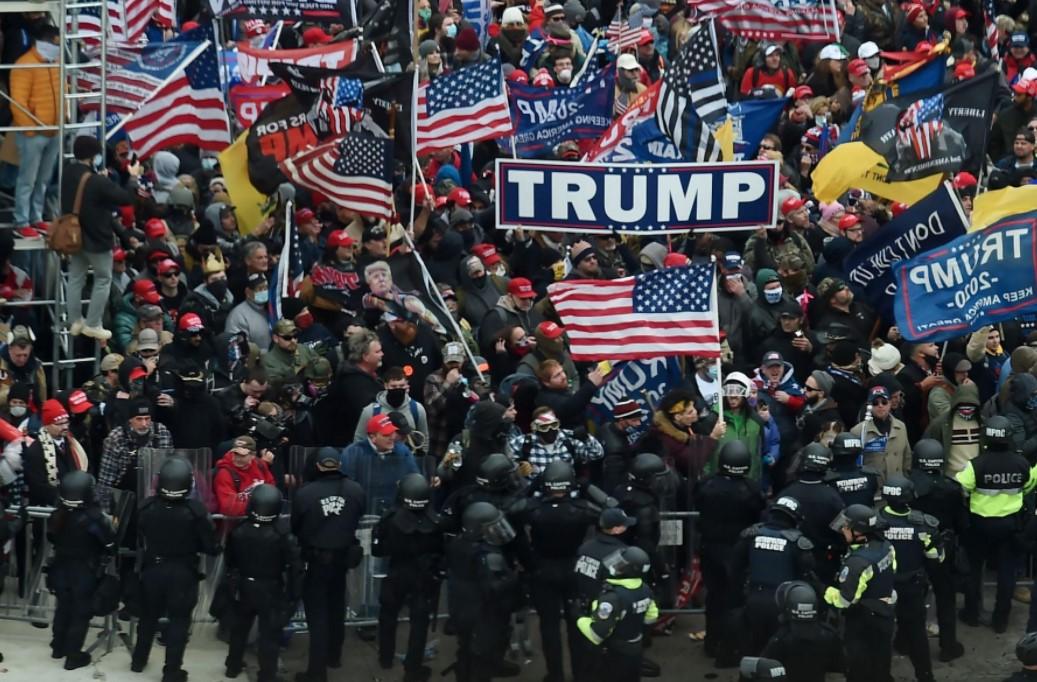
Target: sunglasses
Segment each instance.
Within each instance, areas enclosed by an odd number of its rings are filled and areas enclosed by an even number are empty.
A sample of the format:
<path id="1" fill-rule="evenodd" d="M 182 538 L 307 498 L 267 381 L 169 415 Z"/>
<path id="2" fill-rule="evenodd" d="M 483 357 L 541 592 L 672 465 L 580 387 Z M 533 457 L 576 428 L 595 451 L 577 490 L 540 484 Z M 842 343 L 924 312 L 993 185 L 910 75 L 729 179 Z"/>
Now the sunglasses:
<path id="1" fill-rule="evenodd" d="M 875 399 L 871 401 L 872 406 L 873 405 L 883 406 L 889 404 L 889 400 L 881 398 L 877 399 Z"/>
<path id="2" fill-rule="evenodd" d="M 804 390 L 809 393 L 812 392 L 819 392 L 819 388 L 811 386 L 806 386 L 805 385 Z"/>
<path id="3" fill-rule="evenodd" d="M 169 271 L 161 275 L 162 277 L 171 278 L 175 278 L 179 276 L 179 271 Z"/>
<path id="4" fill-rule="evenodd" d="M 279 337 L 286 341 L 292 341 L 298 339 L 297 335 L 292 334 L 294 335 L 288 335 Z"/>
<path id="5" fill-rule="evenodd" d="M 762 145 L 762 143 L 759 147 L 760 150 L 769 151 L 775 151 L 776 147 L 768 145 Z"/>

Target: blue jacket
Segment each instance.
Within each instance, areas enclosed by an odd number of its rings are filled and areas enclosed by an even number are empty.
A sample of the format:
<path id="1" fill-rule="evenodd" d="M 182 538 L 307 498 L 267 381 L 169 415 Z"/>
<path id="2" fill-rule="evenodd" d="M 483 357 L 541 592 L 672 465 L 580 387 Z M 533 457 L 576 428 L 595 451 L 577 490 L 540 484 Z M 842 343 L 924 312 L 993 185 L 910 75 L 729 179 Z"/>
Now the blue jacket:
<path id="1" fill-rule="evenodd" d="M 407 474 L 419 472 L 417 464 L 410 450 L 404 444 L 396 443 L 392 452 L 384 455 L 377 454 L 369 439 L 352 444 L 344 449 L 340 458 L 342 472 L 361 486 L 367 494 L 367 508 L 364 513 L 380 515 L 391 507 L 395 501 L 398 481 Z"/>

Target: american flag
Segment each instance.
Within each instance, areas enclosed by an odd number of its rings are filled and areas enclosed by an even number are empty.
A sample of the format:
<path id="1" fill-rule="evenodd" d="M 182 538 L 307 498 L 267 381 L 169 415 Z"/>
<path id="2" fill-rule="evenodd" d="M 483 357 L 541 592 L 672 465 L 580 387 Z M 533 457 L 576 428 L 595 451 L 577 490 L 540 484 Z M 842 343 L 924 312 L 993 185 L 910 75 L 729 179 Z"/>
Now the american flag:
<path id="1" fill-rule="evenodd" d="M 730 33 L 755 40 L 839 41 L 837 12 L 832 0 L 811 0 L 789 3 L 782 0 L 688 0 L 688 4 L 699 18 L 713 18 Z"/>
<path id="2" fill-rule="evenodd" d="M 621 7 L 617 7 L 616 15 L 607 28 L 606 35 L 609 52 L 618 53 L 637 45 L 643 26 L 643 19 L 639 10 L 632 13 L 625 22 L 622 20 Z"/>
<path id="3" fill-rule="evenodd" d="M 712 22 L 704 25 L 689 39 L 662 78 L 659 93 L 658 105 L 655 114 L 660 130 L 670 138 L 686 159 L 697 161 L 716 161 L 720 159 L 720 148 L 710 128 L 724 121 L 728 111 L 724 82 L 720 75 Z"/>
<path id="4" fill-rule="evenodd" d="M 146 48 L 132 65 L 111 75 L 108 80 L 110 93 L 113 83 L 117 83 L 121 93 L 132 95 L 137 101 L 137 109 L 126 112 L 124 128 L 140 158 L 146 158 L 163 149 L 180 144 L 194 144 L 203 149 L 219 151 L 229 145 L 231 140 L 225 104 L 219 78 L 219 64 L 210 25 L 183 34 L 182 38 L 153 48 Z M 171 77 L 170 81 L 156 91 L 152 84 L 158 78 L 160 83 Z"/>
<path id="5" fill-rule="evenodd" d="M 612 280 L 577 280 L 554 283 L 548 287 L 549 297 L 569 336 L 573 359 L 579 361 L 640 359 L 672 355 L 698 355 L 718 358 L 720 351 L 719 330 L 714 293 L 715 266 L 703 264 L 657 270 L 636 276 Z"/>
<path id="6" fill-rule="evenodd" d="M 273 281 L 270 288 L 275 294 L 270 297 L 268 314 L 273 324 L 282 317 L 282 298 L 296 298 L 300 296 L 300 287 L 306 274 L 304 267 L 299 240 L 298 228 L 294 219 L 294 207 L 289 203 L 286 209 L 285 237 L 278 265 L 273 274 Z"/>
<path id="7" fill-rule="evenodd" d="M 363 101 L 363 89 L 361 80 L 337 76 L 321 80 L 321 93 L 316 104 L 316 128 L 319 138 L 338 137 L 350 131 L 359 117 Z"/>
<path id="8" fill-rule="evenodd" d="M 393 211 L 392 188 L 392 140 L 354 133 L 350 133 L 341 138 L 312 148 L 282 162 L 280 166 L 285 175 L 294 183 L 326 195 L 339 206 L 351 209 L 363 215 L 387 219 L 391 217 Z"/>
<path id="9" fill-rule="evenodd" d="M 152 18 L 170 19 L 170 24 L 175 16 L 175 6 L 173 0 L 106 0 L 108 19 L 108 39 L 113 42 L 126 44 L 139 42 Z M 99 7 L 81 7 L 69 13 L 67 21 L 69 30 L 74 30 L 81 33 L 94 32 L 99 36 L 101 29 Z M 88 48 L 99 45 L 99 38 L 84 38 L 83 42 Z M 73 27 L 78 19 L 78 28 Z"/>
<path id="10" fill-rule="evenodd" d="M 911 146 L 919 160 L 929 159 L 933 156 L 935 144 L 939 134 L 942 130 L 942 114 L 944 107 L 944 97 L 942 93 L 934 96 L 918 100 L 909 106 L 904 112 L 898 124 L 898 137 L 903 144 Z"/>
<path id="11" fill-rule="evenodd" d="M 419 88 L 416 117 L 416 154 L 421 155 L 439 149 L 452 147 L 457 144 L 509 136 L 513 133 L 508 99 L 503 83 L 500 59 L 494 59 L 438 77 L 430 83 Z"/>
<path id="12" fill-rule="evenodd" d="M 999 44 L 1000 38 L 996 23 L 996 17 L 997 13 L 994 4 L 994 0 L 983 0 L 984 39 L 990 55 L 991 60 L 1000 63 Z"/>

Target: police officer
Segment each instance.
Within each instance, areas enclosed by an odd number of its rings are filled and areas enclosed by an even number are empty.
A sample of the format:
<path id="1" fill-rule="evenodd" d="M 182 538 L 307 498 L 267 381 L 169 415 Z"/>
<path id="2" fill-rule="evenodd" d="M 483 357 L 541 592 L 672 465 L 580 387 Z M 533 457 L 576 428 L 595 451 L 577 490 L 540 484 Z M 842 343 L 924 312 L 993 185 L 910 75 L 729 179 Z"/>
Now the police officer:
<path id="1" fill-rule="evenodd" d="M 105 556 L 114 549 L 115 531 L 95 500 L 95 478 L 84 471 L 70 471 L 62 477 L 58 489 L 59 505 L 51 517 L 48 529 L 48 536 L 54 548 L 54 558 L 49 570 L 49 585 L 56 596 L 57 602 L 53 625 L 52 658 L 65 658 L 64 669 L 71 670 L 90 665 L 91 656 L 82 650 L 92 615 L 92 596 L 97 587 Z"/>
<path id="2" fill-rule="evenodd" d="M 579 618 L 576 623 L 581 633 L 596 647 L 596 679 L 612 682 L 638 682 L 641 678 L 641 659 L 644 627 L 657 622 L 659 612 L 650 589 L 643 581 L 650 567 L 650 557 L 639 547 L 633 546 L 615 551 L 603 560 L 607 575 L 602 595 L 591 604 L 590 613 Z"/>
<path id="3" fill-rule="evenodd" d="M 229 535 L 226 547 L 226 562 L 228 579 L 235 588 L 237 598 L 234 607 L 226 666 L 226 677 L 235 678 L 243 671 L 243 656 L 253 621 L 258 618 L 257 656 L 259 663 L 258 682 L 274 682 L 279 679 L 276 674 L 280 634 L 301 595 L 302 565 L 298 545 L 287 524 L 279 518 L 283 501 L 281 493 L 276 486 L 264 484 L 253 489 L 248 505 L 247 521 L 235 527 Z"/>
<path id="4" fill-rule="evenodd" d="M 306 569 L 303 585 L 303 600 L 309 633 L 309 658 L 307 671 L 296 674 L 296 682 L 327 682 L 327 667 L 340 667 L 344 636 L 346 571 L 360 564 L 363 554 L 355 534 L 365 507 L 365 495 L 361 487 L 341 473 L 339 455 L 335 448 L 325 447 L 317 451 L 317 476 L 298 491 L 292 507 L 291 526 L 301 546 Z"/>
<path id="5" fill-rule="evenodd" d="M 462 517 L 462 534 L 447 545 L 449 614 L 457 633 L 458 648 L 455 670 L 457 682 L 488 682 L 499 668 L 509 643 L 510 617 L 517 605 L 519 597 L 519 578 L 512 562 L 503 548 L 515 538 L 515 530 L 502 512 L 488 502 L 475 502 L 464 510 Z"/>
<path id="6" fill-rule="evenodd" d="M 440 585 L 440 575 L 443 569 L 443 533 L 437 517 L 430 509 L 431 487 L 423 475 L 412 472 L 399 480 L 396 506 L 382 517 L 375 527 L 372 540 L 372 555 L 389 559 L 387 574 L 381 585 L 378 625 L 379 660 L 383 668 L 390 669 L 395 657 L 397 622 L 402 607 L 406 606 L 411 617 L 406 655 L 404 660 L 405 682 L 419 682 L 428 678 L 432 671 L 422 664 L 429 626 Z"/>
<path id="7" fill-rule="evenodd" d="M 767 681 L 788 679 L 787 671 L 783 663 L 777 660 L 761 657 L 748 657 L 742 657 L 739 667 L 739 682 L 753 682 L 767 680 Z"/>
<path id="8" fill-rule="evenodd" d="M 956 638 L 957 627 L 955 569 L 958 541 L 966 532 L 968 512 L 962 502 L 963 497 L 961 484 L 944 474 L 945 456 L 943 445 L 937 439 L 921 439 L 913 448 L 913 466 L 909 476 L 915 490 L 914 509 L 935 517 L 939 523 L 941 540 L 940 544 L 945 554 L 944 562 L 926 562 L 933 591 L 939 629 L 940 661 L 948 662 L 964 655 L 964 647 Z"/>
<path id="9" fill-rule="evenodd" d="M 639 546 L 651 557 L 654 581 L 658 583 L 668 577 L 668 570 L 658 550 L 661 535 L 660 512 L 660 502 L 657 490 L 659 481 L 667 475 L 666 465 L 658 455 L 650 453 L 641 453 L 634 458 L 629 470 L 627 483 L 618 487 L 613 495 L 624 512 L 638 522 L 628 530 L 624 539 L 629 544 Z"/>
<path id="10" fill-rule="evenodd" d="M 910 509 L 915 497 L 913 483 L 902 475 L 891 475 L 883 485 L 882 494 L 886 505 L 878 512 L 886 527 L 884 533 L 895 549 L 897 561 L 895 576 L 897 629 L 895 639 L 895 649 L 908 653 L 918 682 L 930 682 L 934 681 L 926 622 L 928 582 L 927 563 L 943 561 L 944 555 L 938 544 L 939 523 L 935 517 Z"/>
<path id="11" fill-rule="evenodd" d="M 824 682 L 827 672 L 842 672 L 844 668 L 843 646 L 839 634 L 833 627 L 819 620 L 819 600 L 815 589 L 808 583 L 801 581 L 791 581 L 781 584 L 776 593 L 776 600 L 781 611 L 779 628 L 766 645 L 760 656 L 780 661 L 785 665 L 788 679 L 797 682 Z"/>
<path id="12" fill-rule="evenodd" d="M 965 605 L 960 615 L 964 623 L 974 626 L 978 625 L 981 606 L 981 586 L 984 563 L 997 563 L 997 586 L 992 621 L 994 631 L 1000 633 L 1006 630 L 1016 578 L 1019 557 L 1016 548 L 1016 536 L 1023 524 L 1023 497 L 1037 485 L 1037 469 L 1032 470 L 1026 459 L 1014 450 L 1011 434 L 1012 426 L 1007 418 L 996 416 L 987 420 L 983 427 L 984 444 L 981 454 L 967 464 L 955 477 L 969 496 L 969 531 L 966 537 L 966 548 L 970 564 L 970 573 L 965 593 Z"/>
<path id="13" fill-rule="evenodd" d="M 883 525 L 874 509 L 863 505 L 850 505 L 832 522 L 832 528 L 841 531 L 848 548 L 837 578 L 837 584 L 826 589 L 824 597 L 826 603 L 845 612 L 844 642 L 847 660 L 847 682 L 871 682 L 890 679 L 896 595 L 895 588 L 896 555 L 893 545 L 882 535 Z"/>
<path id="14" fill-rule="evenodd" d="M 841 538 L 830 529 L 830 524 L 845 507 L 839 493 L 825 483 L 829 468 L 832 462 L 832 452 L 821 443 L 810 443 L 801 451 L 796 480 L 779 493 L 781 497 L 792 497 L 798 501 L 803 519 L 800 529 L 814 545 L 816 572 L 821 582 L 828 582 L 834 577 L 842 547 Z"/>
<path id="15" fill-rule="evenodd" d="M 1003 681 L 1006 682 L 1032 682 L 1037 681 L 1037 632 L 1028 632 L 1018 642 L 1016 648 L 1016 656 L 1022 665 L 1022 669 L 1017 671 Z"/>
<path id="16" fill-rule="evenodd" d="M 853 504 L 873 505 L 880 488 L 881 476 L 879 472 L 869 467 L 858 466 L 858 461 L 864 448 L 860 437 L 849 432 L 841 432 L 835 436 L 831 444 L 832 462 L 832 470 L 826 480 L 842 498 L 844 507 Z"/>
<path id="17" fill-rule="evenodd" d="M 729 570 L 733 548 L 743 530 L 758 521 L 766 503 L 757 483 L 747 478 L 752 456 L 746 444 L 740 440 L 733 440 L 723 444 L 718 454 L 718 473 L 701 480 L 695 486 L 692 497 L 695 509 L 699 511 L 699 531 L 702 574 L 706 589 L 705 613 L 706 625 L 705 652 L 707 656 L 716 657 L 717 642 L 721 639 L 726 615 L 734 605 L 731 598 L 734 586 L 731 582 Z"/>
<path id="18" fill-rule="evenodd" d="M 547 465 L 540 477 L 542 492 L 532 499 L 528 508 L 521 516 L 524 525 L 528 526 L 533 558 L 533 568 L 530 584 L 533 605 L 539 616 L 543 651 L 548 672 L 544 682 L 564 682 L 562 643 L 560 625 L 563 614 L 575 613 L 572 609 L 576 599 L 574 568 L 578 547 L 590 528 L 596 525 L 601 510 L 583 498 L 574 497 L 575 475 L 572 465 L 563 460 L 554 460 Z M 567 632 L 574 676 L 578 676 L 579 636 L 574 621 L 567 619 Z"/>
<path id="19" fill-rule="evenodd" d="M 215 555 L 219 550 L 215 528 L 202 503 L 189 497 L 193 487 L 194 474 L 191 464 L 183 457 L 170 457 L 163 461 L 159 471 L 157 495 L 148 498 L 141 507 L 138 520 L 140 581 L 142 593 L 142 609 L 136 645 L 133 652 L 131 670 L 141 673 L 147 663 L 160 617 L 165 616 L 169 619 L 164 636 L 166 651 L 162 682 L 184 682 L 188 673 L 181 668 L 188 639 L 192 613 L 198 599 L 199 553 Z"/>
<path id="20" fill-rule="evenodd" d="M 745 647 L 753 656 L 760 652 L 777 628 L 779 611 L 775 596 L 777 588 L 786 581 L 813 578 L 814 559 L 813 555 L 814 545 L 799 528 L 803 518 L 799 501 L 792 497 L 781 496 L 771 505 L 763 521 L 744 530 L 735 546 L 732 564 L 732 578 L 734 587 L 738 590 L 746 589 L 743 623 L 750 635 Z"/>

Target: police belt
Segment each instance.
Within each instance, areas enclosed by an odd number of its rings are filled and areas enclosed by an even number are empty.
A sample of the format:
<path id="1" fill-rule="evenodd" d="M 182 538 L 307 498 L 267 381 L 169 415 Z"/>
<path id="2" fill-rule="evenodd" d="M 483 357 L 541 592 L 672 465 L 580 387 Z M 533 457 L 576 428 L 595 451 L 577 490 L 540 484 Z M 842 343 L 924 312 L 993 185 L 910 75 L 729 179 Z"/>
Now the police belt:
<path id="1" fill-rule="evenodd" d="M 347 547 L 333 549 L 310 547 L 305 547 L 302 552 L 302 556 L 307 561 L 322 563 L 331 563 L 337 560 L 345 560 L 348 549 Z"/>
<path id="2" fill-rule="evenodd" d="M 897 573 L 894 578 L 894 582 L 898 585 L 917 584 L 928 584 L 928 578 L 925 567 L 922 567 L 908 573 Z"/>
<path id="3" fill-rule="evenodd" d="M 884 599 L 869 598 L 860 600 L 856 606 L 870 614 L 885 618 L 890 618 L 894 616 L 895 610 L 896 597 L 894 591 L 894 596 Z"/>
<path id="4" fill-rule="evenodd" d="M 1003 494 L 1012 495 L 1021 494 L 1024 492 L 1022 488 L 994 489 L 982 488 L 975 488 L 972 493 L 989 496 L 993 496 Z"/>
<path id="5" fill-rule="evenodd" d="M 157 556 L 153 555 L 146 555 L 144 559 L 144 565 L 176 564 L 189 565 L 193 567 L 198 565 L 198 554 L 185 554 L 183 555 Z"/>
<path id="6" fill-rule="evenodd" d="M 626 640 L 611 638 L 605 641 L 604 648 L 619 655 L 630 656 L 637 656 L 641 654 L 642 648 L 642 637 L 640 634 L 635 640 Z"/>

